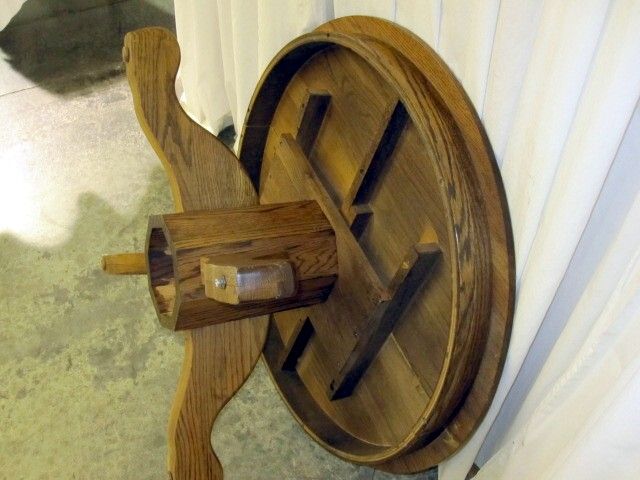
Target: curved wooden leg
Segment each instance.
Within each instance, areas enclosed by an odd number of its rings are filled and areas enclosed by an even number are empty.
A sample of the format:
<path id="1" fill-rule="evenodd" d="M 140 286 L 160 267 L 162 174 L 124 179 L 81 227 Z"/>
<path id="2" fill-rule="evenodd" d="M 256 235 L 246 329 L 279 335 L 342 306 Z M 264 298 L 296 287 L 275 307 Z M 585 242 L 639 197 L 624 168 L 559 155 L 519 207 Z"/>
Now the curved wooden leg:
<path id="1" fill-rule="evenodd" d="M 175 93 L 175 80 L 180 60 L 180 51 L 175 37 L 169 31 L 159 28 L 146 28 L 126 34 L 123 55 L 136 113 L 143 131 L 165 167 L 177 211 L 210 210 L 258 205 L 258 196 L 243 166 L 231 151 L 214 136 L 193 121 L 182 109 Z M 219 480 L 223 478 L 222 468 L 211 446 L 211 430 L 219 412 L 249 376 L 262 350 L 267 333 L 268 317 L 264 316 L 220 324 L 187 331 L 185 358 L 169 424 L 169 444 L 168 469 L 173 480 Z"/>
<path id="2" fill-rule="evenodd" d="M 172 480 L 221 480 L 223 476 L 222 468 L 211 446 L 211 431 L 217 415 L 248 377 L 261 353 L 264 342 L 268 317 L 261 317 L 205 327 L 186 332 L 185 357 L 177 392 L 169 422 L 169 446 L 168 467 Z M 256 328 L 256 323 L 262 324 L 262 328 Z"/>

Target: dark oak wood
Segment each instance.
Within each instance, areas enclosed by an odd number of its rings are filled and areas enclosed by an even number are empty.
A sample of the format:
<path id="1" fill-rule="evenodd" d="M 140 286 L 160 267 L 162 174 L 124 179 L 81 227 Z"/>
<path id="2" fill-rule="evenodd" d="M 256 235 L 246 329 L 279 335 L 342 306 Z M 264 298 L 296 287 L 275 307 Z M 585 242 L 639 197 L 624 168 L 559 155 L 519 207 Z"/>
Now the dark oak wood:
<path id="1" fill-rule="evenodd" d="M 147 250 L 151 296 L 162 325 L 174 330 L 189 329 L 267 314 L 322 302 L 328 297 L 338 272 L 335 236 L 332 227 L 315 201 L 303 201 L 290 203 L 163 215 L 150 217 L 148 233 Z M 282 298 L 236 303 L 215 301 L 207 297 L 202 272 L 202 263 L 231 256 L 241 256 L 244 263 L 253 260 L 284 260 L 291 263 L 294 273 L 296 287 L 293 295 Z"/>

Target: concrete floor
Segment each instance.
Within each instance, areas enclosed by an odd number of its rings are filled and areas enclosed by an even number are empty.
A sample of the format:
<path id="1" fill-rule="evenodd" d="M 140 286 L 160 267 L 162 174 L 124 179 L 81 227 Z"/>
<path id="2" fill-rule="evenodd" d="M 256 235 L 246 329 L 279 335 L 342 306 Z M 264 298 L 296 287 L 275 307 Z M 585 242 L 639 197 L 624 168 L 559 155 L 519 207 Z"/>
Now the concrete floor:
<path id="1" fill-rule="evenodd" d="M 165 478 L 166 424 L 183 354 L 182 337 L 159 327 L 148 296 L 145 277 L 111 278 L 99 271 L 99 260 L 102 253 L 143 249 L 147 215 L 172 210 L 167 183 L 158 161 L 139 129 L 119 60 L 122 32 L 146 24 L 172 24 L 171 3 L 129 1 L 29 23 L 17 21 L 0 35 L 0 168 L 0 454 L 0 479 L 154 479 Z M 310 440 L 290 415 L 267 376 L 261 362 L 245 386 L 222 412 L 212 434 L 228 479 L 252 480 L 309 479 L 436 479 L 435 473 L 400 478 L 340 461 Z"/>

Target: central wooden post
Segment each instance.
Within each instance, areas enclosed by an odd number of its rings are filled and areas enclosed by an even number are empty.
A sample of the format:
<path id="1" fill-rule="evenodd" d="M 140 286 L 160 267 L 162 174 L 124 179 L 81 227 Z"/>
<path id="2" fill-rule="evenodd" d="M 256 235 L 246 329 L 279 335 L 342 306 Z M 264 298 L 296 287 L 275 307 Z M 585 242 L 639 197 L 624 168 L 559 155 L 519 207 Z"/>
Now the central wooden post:
<path id="1" fill-rule="evenodd" d="M 161 323 L 170 329 L 182 330 L 267 314 L 323 302 L 329 294 L 337 277 L 338 270 L 335 235 L 331 225 L 315 200 L 289 203 L 200 212 L 181 213 L 150 217 L 146 249 L 150 293 Z"/>

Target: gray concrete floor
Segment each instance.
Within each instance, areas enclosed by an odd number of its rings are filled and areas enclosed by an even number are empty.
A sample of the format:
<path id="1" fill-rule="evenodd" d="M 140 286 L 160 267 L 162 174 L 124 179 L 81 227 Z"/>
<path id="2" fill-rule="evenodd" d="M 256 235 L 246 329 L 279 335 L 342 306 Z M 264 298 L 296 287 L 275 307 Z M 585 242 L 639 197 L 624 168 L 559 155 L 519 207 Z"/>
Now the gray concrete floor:
<path id="1" fill-rule="evenodd" d="M 172 24 L 171 3 L 127 1 L 31 22 L 17 21 L 0 35 L 0 310 L 0 479 L 154 479 L 165 478 L 166 424 L 183 354 L 182 337 L 161 328 L 156 321 L 144 278 L 111 278 L 101 273 L 98 262 L 102 253 L 142 250 L 147 216 L 172 210 L 167 183 L 158 161 L 139 129 L 119 60 L 122 33 L 145 24 Z M 270 381 L 261 362 L 245 386 L 223 411 L 214 429 L 215 445 L 228 479 L 252 480 L 309 479 L 385 479 L 402 478 L 345 463 L 312 442 L 292 418 Z M 435 479 L 435 473 L 410 478 Z"/>

